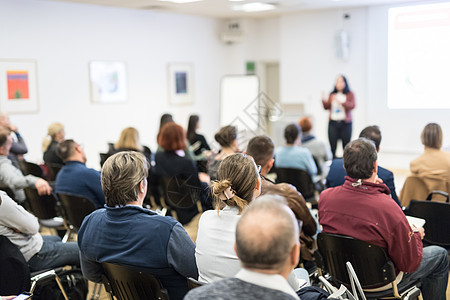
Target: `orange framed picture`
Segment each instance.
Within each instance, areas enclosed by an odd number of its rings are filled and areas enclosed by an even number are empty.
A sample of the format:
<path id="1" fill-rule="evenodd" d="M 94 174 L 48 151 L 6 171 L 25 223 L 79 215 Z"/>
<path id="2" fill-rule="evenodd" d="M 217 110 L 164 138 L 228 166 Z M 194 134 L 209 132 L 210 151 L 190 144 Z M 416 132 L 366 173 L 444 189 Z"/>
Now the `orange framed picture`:
<path id="1" fill-rule="evenodd" d="M 36 61 L 32 60 L 0 60 L 0 111 L 11 113 L 34 112 L 38 112 L 37 73 Z"/>

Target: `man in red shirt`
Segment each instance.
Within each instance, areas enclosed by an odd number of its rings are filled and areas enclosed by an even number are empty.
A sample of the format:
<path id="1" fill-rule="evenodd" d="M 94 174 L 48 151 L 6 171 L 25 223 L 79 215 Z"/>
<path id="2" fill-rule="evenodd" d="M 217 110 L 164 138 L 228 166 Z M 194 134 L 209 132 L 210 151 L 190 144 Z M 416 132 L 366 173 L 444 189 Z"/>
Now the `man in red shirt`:
<path id="1" fill-rule="evenodd" d="M 377 178 L 377 154 L 375 146 L 372 142 L 364 138 L 360 138 L 348 144 L 344 151 L 344 166 L 347 172 L 344 185 L 327 189 L 321 193 L 319 204 L 319 222 L 323 227 L 324 232 L 346 235 L 377 245 L 383 248 L 396 266 L 397 273 L 404 272 L 402 280 L 422 279 L 422 293 L 424 299 L 445 300 L 448 277 L 448 262 L 447 251 L 441 247 L 435 246 L 423 247 L 421 240 L 425 234 L 423 228 L 411 228 L 400 207 L 390 198 L 388 187 Z"/>

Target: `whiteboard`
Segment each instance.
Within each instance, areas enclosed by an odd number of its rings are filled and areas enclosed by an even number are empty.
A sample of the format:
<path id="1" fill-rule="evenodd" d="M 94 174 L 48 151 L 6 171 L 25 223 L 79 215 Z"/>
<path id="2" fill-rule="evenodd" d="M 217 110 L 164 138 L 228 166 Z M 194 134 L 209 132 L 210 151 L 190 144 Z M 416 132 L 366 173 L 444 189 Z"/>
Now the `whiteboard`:
<path id="1" fill-rule="evenodd" d="M 220 110 L 220 126 L 233 125 L 238 125 L 243 122 L 243 124 L 251 129 L 256 129 L 259 121 L 258 107 L 259 83 L 259 78 L 254 75 L 229 75 L 222 78 L 221 85 Z"/>
<path id="2" fill-rule="evenodd" d="M 237 128 L 237 145 L 242 152 L 246 149 L 248 141 L 253 137 L 263 132 L 260 122 L 261 118 L 260 103 L 259 78 L 254 75 L 230 75 L 224 77 L 221 82 L 220 117 L 220 126 L 232 125 Z"/>

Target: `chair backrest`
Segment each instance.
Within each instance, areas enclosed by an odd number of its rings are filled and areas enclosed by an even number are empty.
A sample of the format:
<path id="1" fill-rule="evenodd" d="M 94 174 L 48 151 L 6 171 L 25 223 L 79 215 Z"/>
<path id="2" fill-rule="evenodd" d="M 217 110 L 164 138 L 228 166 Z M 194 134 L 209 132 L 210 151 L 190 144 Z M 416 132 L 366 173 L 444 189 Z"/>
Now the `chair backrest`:
<path id="1" fill-rule="evenodd" d="M 413 216 L 425 219 L 427 221 L 424 225 L 425 233 L 424 242 L 434 245 L 437 245 L 445 247 L 450 247 L 450 204 L 446 203 L 430 201 L 422 201 L 412 200 L 409 205 L 407 212 L 407 214 Z"/>
<path id="2" fill-rule="evenodd" d="M 315 197 L 315 186 L 310 175 L 305 170 L 290 168 L 276 168 L 277 178 L 277 183 L 287 183 L 291 184 L 296 187 L 298 191 L 302 194 L 305 199 L 307 199 Z"/>
<path id="3" fill-rule="evenodd" d="M 58 193 L 58 197 L 60 200 L 64 210 L 66 219 L 68 223 L 77 229 L 79 229 L 85 217 L 96 209 L 92 201 L 83 197 L 67 194 L 62 193 Z"/>
<path id="4" fill-rule="evenodd" d="M 157 279 L 152 275 L 129 267 L 106 262 L 105 261 L 102 265 L 104 273 L 103 278 L 103 282 L 105 286 L 105 289 L 119 300 L 150 300 L 155 299 L 162 300 L 169 299 L 167 291 L 162 286 L 158 279 Z"/>
<path id="5" fill-rule="evenodd" d="M 109 158 L 110 154 L 111 153 L 99 153 L 100 157 L 100 166 L 102 167 L 106 160 Z"/>
<path id="6" fill-rule="evenodd" d="M 58 214 L 56 210 L 57 200 L 54 194 L 46 195 L 39 195 L 36 188 L 24 188 L 25 194 L 32 212 L 38 219 L 51 219 L 58 216 Z"/>
<path id="7" fill-rule="evenodd" d="M 318 250 L 323 261 L 323 266 L 330 275 L 339 282 L 348 286 L 350 282 L 345 262 L 350 261 L 353 266 L 363 288 L 366 289 L 376 288 L 385 285 L 394 281 L 396 277 L 394 264 L 390 260 L 383 249 L 375 245 L 347 236 L 325 233 L 322 232 L 317 236 Z"/>
<path id="8" fill-rule="evenodd" d="M 406 178 L 399 198 L 402 206 L 407 207 L 411 200 L 425 200 L 430 193 L 435 190 L 441 190 L 439 191 L 449 192 L 449 184 L 446 179 L 437 178 L 433 177 L 423 177 L 415 175 L 411 175 Z"/>
<path id="9" fill-rule="evenodd" d="M 179 176 L 162 176 L 158 177 L 161 193 L 167 208 L 175 211 L 177 220 L 182 224 L 185 224 L 192 220 L 192 218 L 200 212 L 198 202 L 200 202 L 201 193 L 201 189 L 200 187 L 189 184 L 189 179 L 181 175 Z"/>
<path id="10" fill-rule="evenodd" d="M 63 166 L 63 165 L 51 163 L 46 163 L 47 168 L 48 172 L 48 181 L 54 181 L 56 180 L 56 176 L 59 172 Z"/>
<path id="11" fill-rule="evenodd" d="M 44 173 L 42 169 L 39 165 L 29 162 L 21 160 L 19 160 L 19 165 L 23 175 L 32 175 L 37 177 L 44 178 Z"/>
<path id="12" fill-rule="evenodd" d="M 0 295 L 16 295 L 24 291 L 29 291 L 31 285 L 29 268 L 21 252 L 15 245 L 10 242 L 8 238 L 4 236 L 0 236 L 0 269 L 1 267 L 0 276 Z"/>

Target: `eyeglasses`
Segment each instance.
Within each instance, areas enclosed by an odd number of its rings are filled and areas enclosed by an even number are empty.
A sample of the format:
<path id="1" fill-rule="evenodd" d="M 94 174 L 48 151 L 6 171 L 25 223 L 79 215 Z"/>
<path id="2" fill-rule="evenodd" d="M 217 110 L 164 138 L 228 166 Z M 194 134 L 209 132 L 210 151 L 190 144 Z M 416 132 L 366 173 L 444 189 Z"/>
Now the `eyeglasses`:
<path id="1" fill-rule="evenodd" d="M 256 165 L 258 172 L 259 175 L 261 172 L 261 167 L 262 169 L 261 165 Z"/>

